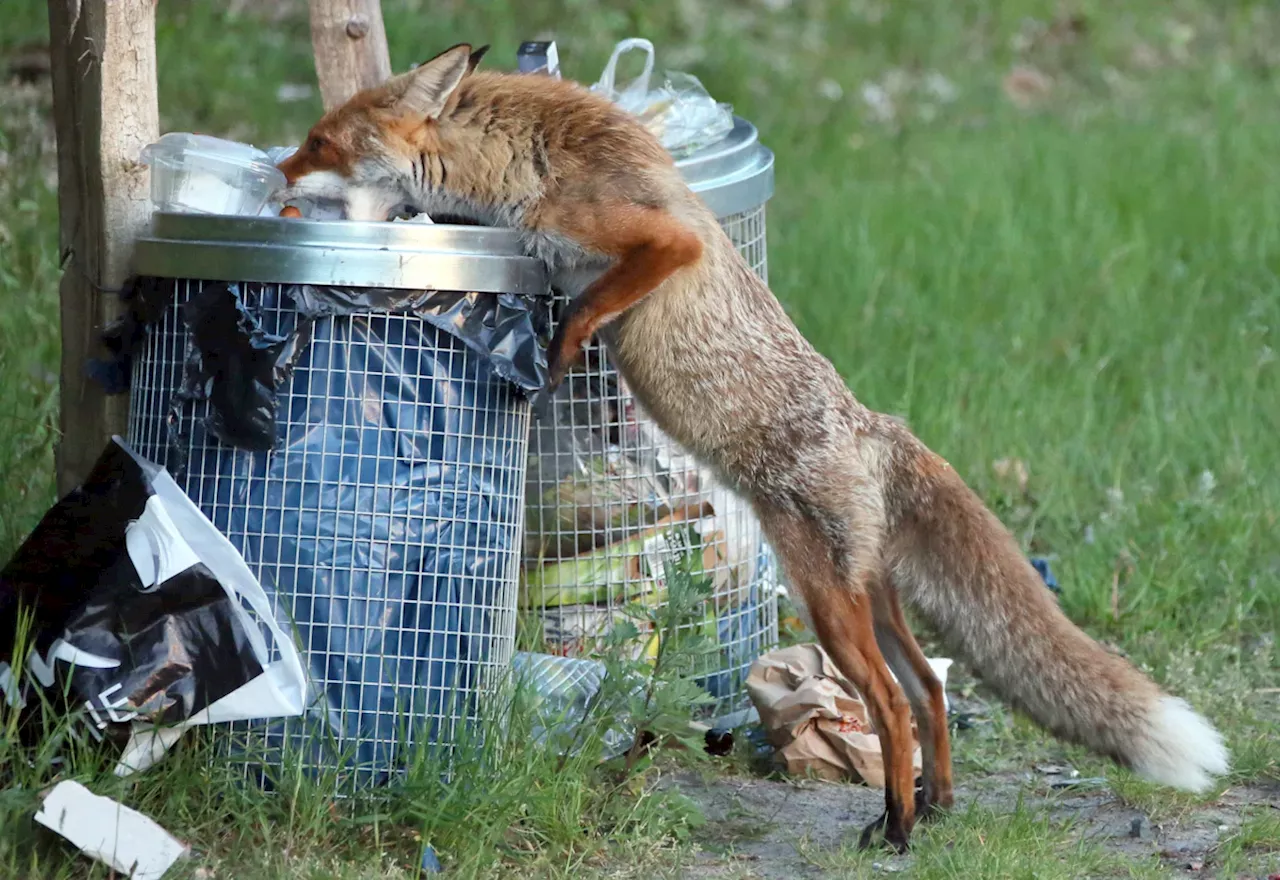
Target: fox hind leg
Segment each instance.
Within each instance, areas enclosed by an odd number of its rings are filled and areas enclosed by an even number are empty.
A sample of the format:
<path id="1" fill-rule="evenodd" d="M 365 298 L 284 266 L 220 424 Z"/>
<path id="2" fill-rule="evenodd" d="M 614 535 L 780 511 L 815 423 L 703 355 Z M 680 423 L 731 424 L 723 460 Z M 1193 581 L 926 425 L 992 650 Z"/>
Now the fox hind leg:
<path id="1" fill-rule="evenodd" d="M 911 705 L 919 734 L 922 754 L 923 786 L 916 797 L 917 819 L 922 820 L 935 818 L 940 812 L 951 808 L 954 800 L 949 736 L 942 686 L 908 626 L 895 590 L 886 579 L 874 596 L 874 620 L 876 639 L 890 668 L 899 681 Z"/>
<path id="2" fill-rule="evenodd" d="M 847 588 L 823 593 L 817 602 L 810 601 L 810 608 L 820 641 L 841 671 L 854 685 L 866 701 L 881 744 L 885 775 L 885 813 L 865 828 L 859 846 L 869 847 L 874 832 L 883 828 L 885 842 L 899 852 L 905 851 L 915 819 L 914 781 L 909 703 L 901 687 L 892 677 L 875 639 L 871 596 L 866 592 L 856 595 Z"/>
<path id="3" fill-rule="evenodd" d="M 766 533 L 781 555 L 789 579 L 801 595 L 819 641 L 844 676 L 855 686 L 866 702 L 881 742 L 885 773 L 885 814 L 863 834 L 863 845 L 868 845 L 872 832 L 883 827 L 885 843 L 900 852 L 906 849 L 915 818 L 914 782 L 909 704 L 901 686 L 893 680 L 876 640 L 873 618 L 873 596 L 880 567 L 878 543 L 870 539 L 875 527 L 861 530 L 850 527 L 844 561 L 833 550 L 829 536 L 818 526 L 790 515 L 765 508 L 760 511 Z"/>

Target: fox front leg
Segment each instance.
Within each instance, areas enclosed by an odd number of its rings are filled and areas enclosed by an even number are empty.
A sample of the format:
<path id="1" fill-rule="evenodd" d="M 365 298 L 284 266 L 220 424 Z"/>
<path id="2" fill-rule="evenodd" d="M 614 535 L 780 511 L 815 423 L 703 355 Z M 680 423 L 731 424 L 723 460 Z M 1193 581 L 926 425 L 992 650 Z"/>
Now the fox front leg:
<path id="1" fill-rule="evenodd" d="M 585 346 L 598 330 L 661 285 L 677 271 L 701 259 L 703 245 L 700 237 L 665 210 L 631 204 L 613 204 L 596 214 L 565 213 L 561 232 L 588 249 L 615 258 L 610 268 L 569 304 L 553 338 L 549 353 L 549 392 L 554 392 L 570 369 L 580 361 Z"/>
<path id="2" fill-rule="evenodd" d="M 559 387 L 568 373 L 582 362 L 585 347 L 595 331 L 588 329 L 588 323 L 583 314 L 582 306 L 586 295 L 571 301 L 566 308 L 550 345 L 548 360 L 549 377 L 548 391 L 553 392 Z"/>

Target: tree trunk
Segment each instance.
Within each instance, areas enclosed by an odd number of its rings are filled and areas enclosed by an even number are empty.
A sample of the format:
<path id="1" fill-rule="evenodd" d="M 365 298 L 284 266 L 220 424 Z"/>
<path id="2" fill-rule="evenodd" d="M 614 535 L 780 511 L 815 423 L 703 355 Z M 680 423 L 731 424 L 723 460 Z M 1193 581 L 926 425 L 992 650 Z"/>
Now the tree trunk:
<path id="1" fill-rule="evenodd" d="M 315 63 L 323 105 L 326 111 L 343 103 L 358 91 L 380 84 L 390 77 L 391 70 L 380 0 L 310 0 L 310 21 Z"/>
<path id="2" fill-rule="evenodd" d="M 128 276 L 133 242 L 149 221 L 149 173 L 137 160 L 143 147 L 158 138 L 154 0 L 48 0 L 53 88 L 58 160 L 59 240 L 61 264 L 60 301 L 62 346 L 60 438 L 56 451 L 58 490 L 62 495 L 74 488 L 87 474 L 112 434 L 126 431 L 128 395 L 109 396 L 86 374 L 86 359 L 103 352 L 99 335 L 103 326 L 121 311 L 117 293 Z"/>

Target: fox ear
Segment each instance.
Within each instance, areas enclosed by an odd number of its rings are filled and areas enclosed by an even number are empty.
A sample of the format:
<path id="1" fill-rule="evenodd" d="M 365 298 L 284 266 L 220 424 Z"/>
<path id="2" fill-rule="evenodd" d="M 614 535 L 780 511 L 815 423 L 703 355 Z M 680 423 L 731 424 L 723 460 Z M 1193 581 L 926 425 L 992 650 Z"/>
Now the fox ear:
<path id="1" fill-rule="evenodd" d="M 445 51 L 414 69 L 398 77 L 398 94 L 393 103 L 393 109 L 405 115 L 426 118 L 437 118 L 462 80 L 471 69 L 472 50 L 469 44 L 459 44 Z"/>
<path id="2" fill-rule="evenodd" d="M 474 72 L 487 52 L 491 48 L 487 44 L 471 52 L 468 65 L 468 73 Z"/>

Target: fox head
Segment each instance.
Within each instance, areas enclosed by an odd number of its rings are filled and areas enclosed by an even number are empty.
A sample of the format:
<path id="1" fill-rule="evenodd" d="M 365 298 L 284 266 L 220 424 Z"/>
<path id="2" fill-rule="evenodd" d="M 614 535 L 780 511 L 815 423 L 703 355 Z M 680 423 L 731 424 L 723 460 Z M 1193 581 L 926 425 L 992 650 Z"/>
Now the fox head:
<path id="1" fill-rule="evenodd" d="M 406 210 L 413 213 L 435 209 L 448 202 L 446 184 L 450 168 L 443 154 L 450 114 L 458 105 L 460 84 L 473 73 L 489 46 L 473 50 L 469 44 L 457 44 L 413 70 L 356 94 L 344 104 L 327 112 L 311 129 L 299 150 L 278 165 L 289 183 L 283 199 L 312 198 L 343 202 L 349 220 L 384 221 Z"/>

